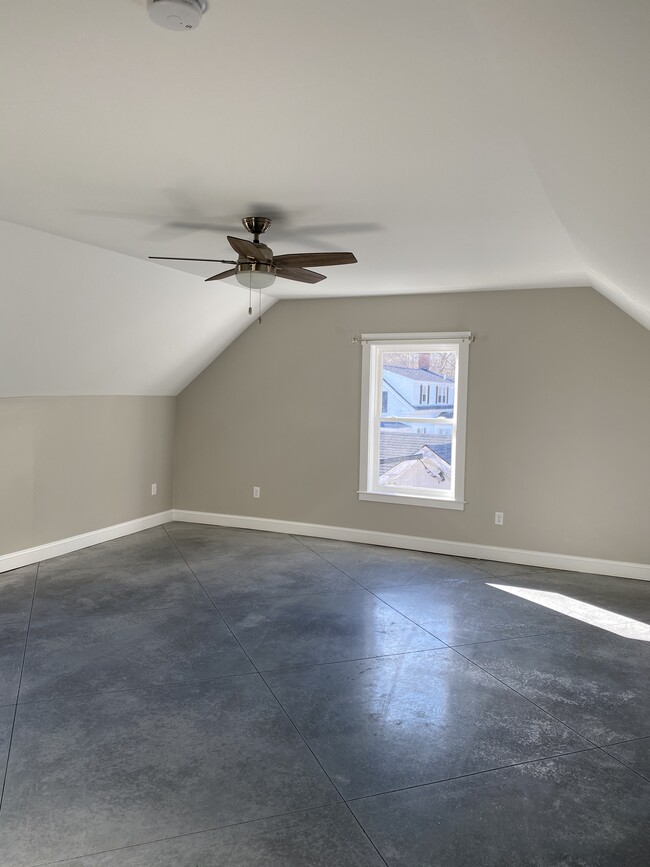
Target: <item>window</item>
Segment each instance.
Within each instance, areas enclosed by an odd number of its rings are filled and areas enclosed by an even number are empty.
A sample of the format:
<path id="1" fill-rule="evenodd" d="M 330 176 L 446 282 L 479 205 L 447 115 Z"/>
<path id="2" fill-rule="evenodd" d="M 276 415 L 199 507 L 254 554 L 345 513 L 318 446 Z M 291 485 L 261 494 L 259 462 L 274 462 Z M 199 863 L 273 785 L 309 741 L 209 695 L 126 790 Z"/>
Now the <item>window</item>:
<path id="1" fill-rule="evenodd" d="M 363 365 L 360 482 L 359 499 L 457 509 L 464 509 L 464 459 L 468 353 L 471 333 L 440 333 L 436 334 L 409 334 L 362 335 Z M 389 402 L 382 398 L 388 389 L 393 396 Z"/>

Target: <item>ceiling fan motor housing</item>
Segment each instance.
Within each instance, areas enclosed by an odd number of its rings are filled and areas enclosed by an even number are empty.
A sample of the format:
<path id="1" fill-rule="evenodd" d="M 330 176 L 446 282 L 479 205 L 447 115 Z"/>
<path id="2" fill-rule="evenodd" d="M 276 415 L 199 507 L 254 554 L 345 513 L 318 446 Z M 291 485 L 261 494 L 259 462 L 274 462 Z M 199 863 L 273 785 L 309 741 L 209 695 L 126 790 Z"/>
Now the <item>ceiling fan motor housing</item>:
<path id="1" fill-rule="evenodd" d="M 148 13 L 153 22 L 167 29 L 179 31 L 196 29 L 206 8 L 206 0 L 147 0 Z"/>
<path id="2" fill-rule="evenodd" d="M 272 220 L 265 217 L 246 217 L 242 219 L 242 223 L 248 232 L 255 235 L 261 234 L 267 231 L 271 224 Z"/>

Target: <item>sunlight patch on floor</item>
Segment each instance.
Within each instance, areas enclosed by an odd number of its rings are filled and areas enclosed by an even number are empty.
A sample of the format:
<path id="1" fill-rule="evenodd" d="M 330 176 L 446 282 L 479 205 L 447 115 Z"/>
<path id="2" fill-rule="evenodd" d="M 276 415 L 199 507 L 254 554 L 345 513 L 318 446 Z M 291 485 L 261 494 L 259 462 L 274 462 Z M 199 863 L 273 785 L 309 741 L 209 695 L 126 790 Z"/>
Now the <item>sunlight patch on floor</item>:
<path id="1" fill-rule="evenodd" d="M 588 624 L 608 631 L 612 633 L 629 639 L 650 642 L 650 625 L 594 605 L 555 592 L 530 588 L 516 587 L 489 583 L 488 586 L 507 592 Z"/>

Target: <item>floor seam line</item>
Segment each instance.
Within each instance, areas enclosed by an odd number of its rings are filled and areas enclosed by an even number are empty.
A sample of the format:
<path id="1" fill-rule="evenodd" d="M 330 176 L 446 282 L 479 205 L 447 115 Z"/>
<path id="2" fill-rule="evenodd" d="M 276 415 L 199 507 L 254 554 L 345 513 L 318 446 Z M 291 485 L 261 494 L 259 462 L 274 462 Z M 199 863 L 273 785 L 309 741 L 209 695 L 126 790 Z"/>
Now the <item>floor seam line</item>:
<path id="1" fill-rule="evenodd" d="M 259 670 L 252 659 L 248 654 L 212 599 L 207 592 L 187 561 L 185 561 L 200 585 L 212 603 L 236 641 L 251 663 L 272 697 L 308 751 L 321 769 L 323 773 L 341 799 L 341 803 L 345 804 L 349 812 L 379 856 L 384 864 L 388 867 L 387 863 L 353 812 L 348 805 L 339 789 L 333 781 L 287 711 L 266 680 L 263 673 Z M 173 544 L 184 559 L 183 554 L 172 539 Z"/>
<path id="2" fill-rule="evenodd" d="M 162 683 L 148 683 L 140 686 L 130 687 L 121 687 L 117 689 L 103 690 L 91 692 L 68 694 L 52 697 L 28 700 L 16 702 L 20 707 L 51 703 L 58 701 L 67 701 L 103 695 L 113 695 L 126 692 L 137 692 L 146 690 L 167 689 L 189 689 L 200 684 L 209 683 L 218 680 L 240 677 L 249 677 L 258 673 L 257 671 L 249 671 L 226 675 L 217 675 L 213 677 L 195 680 L 179 681 L 169 681 Z"/>
<path id="3" fill-rule="evenodd" d="M 356 583 L 362 588 L 372 595 L 378 601 L 387 606 L 403 617 L 415 626 L 439 641 L 447 647 L 450 647 L 436 635 L 429 630 L 419 624 L 380 597 L 371 589 L 363 586 L 360 582 L 340 567 L 330 561 L 323 555 L 319 552 L 314 552 L 332 566 L 340 571 L 344 575 Z M 430 648 L 432 650 L 437 648 Z"/>
<path id="4" fill-rule="evenodd" d="M 462 658 L 474 665 L 486 674 L 493 678 L 504 686 L 559 723 L 567 728 L 579 737 L 583 738 L 586 742 L 591 744 L 595 748 L 599 748 L 599 745 L 594 743 L 591 739 L 583 735 L 572 727 L 558 718 L 529 698 L 521 693 L 516 689 L 503 681 L 491 672 L 482 667 L 478 663 L 466 656 L 456 648 L 464 645 L 454 646 L 449 644 L 426 628 L 421 626 L 411 619 L 406 617 L 415 625 L 427 632 L 435 638 L 442 642 L 446 647 L 456 653 Z M 374 596 L 405 617 L 399 610 L 384 600 L 371 590 L 367 589 Z M 355 579 L 348 575 L 353 581 Z M 552 634 L 559 634 L 557 633 L 549 633 Z"/>
<path id="5" fill-rule="evenodd" d="M 571 629 L 561 630 L 554 630 L 547 632 L 493 639 L 488 639 L 484 641 L 474 641 L 456 645 L 449 644 L 430 630 L 420 624 L 382 598 L 379 594 L 385 591 L 405 590 L 414 587 L 436 586 L 429 581 L 412 583 L 405 585 L 396 585 L 388 587 L 371 589 L 360 583 L 360 581 L 352 576 L 341 567 L 329 561 L 325 555 L 308 547 L 305 542 L 300 542 L 334 568 L 338 569 L 341 573 L 379 600 L 390 607 L 403 617 L 441 642 L 449 649 L 466 646 L 525 638 L 543 637 L 547 635 L 552 635 L 570 633 Z M 487 574 L 479 577 L 480 579 L 494 577 Z M 471 576 L 469 580 L 479 580 Z M 453 579 L 456 576 L 449 576 Z M 506 576 L 509 578 L 514 576 Z"/>
<path id="6" fill-rule="evenodd" d="M 439 785 L 444 783 L 502 771 L 546 761 L 550 761 L 584 753 L 597 751 L 599 747 L 584 747 L 584 748 L 521 761 L 457 775 L 427 782 L 414 784 L 410 786 L 406 786 L 347 799 L 350 803 L 391 794 Z"/>
<path id="7" fill-rule="evenodd" d="M 534 701 L 520 692 L 514 687 L 502 680 L 491 672 L 484 668 L 475 661 L 466 656 L 456 649 L 452 647 L 451 649 L 464 659 L 497 681 L 536 708 L 560 724 L 564 726 L 576 735 L 592 745 L 593 748 L 599 748 L 599 745 L 586 736 L 582 734 L 571 725 L 563 721 Z"/>
<path id="8" fill-rule="evenodd" d="M 266 680 L 263 673 L 259 672 L 260 676 L 279 707 L 286 717 L 306 748 L 309 752 L 341 799 L 341 801 L 346 807 L 348 811 L 362 831 L 381 859 L 384 864 L 388 867 L 387 863 L 378 848 L 348 804 L 345 798 L 339 788 L 328 773 L 302 733 L 299 728 L 270 685 Z"/>
<path id="9" fill-rule="evenodd" d="M 37 566 L 34 578 L 34 583 L 30 608 L 24 642 L 22 659 L 14 708 L 14 713 L 9 738 L 5 768 L 3 778 L 2 790 L 0 792 L 0 811 L 2 810 L 9 771 L 9 767 L 19 705 L 20 692 L 24 670 L 33 609 L 37 586 L 40 566 L 40 561 Z"/>
<path id="10" fill-rule="evenodd" d="M 183 607 L 190 608 L 194 607 L 199 608 L 199 606 L 192 603 L 183 602 L 181 603 L 170 603 L 169 605 L 134 609 L 130 609 L 127 611 L 96 611 L 80 614 L 75 614 L 44 618 L 36 616 L 33 620 L 34 625 L 52 623 L 63 620 L 81 621 L 87 618 L 96 617 L 102 617 L 147 614 L 145 613 L 160 611 L 166 611 L 173 607 L 179 609 Z M 196 577 L 192 574 L 192 578 Z"/>
<path id="11" fill-rule="evenodd" d="M 634 773 L 638 776 L 650 783 L 650 777 L 646 776 L 642 773 L 625 762 L 616 756 L 607 751 L 606 747 L 598 747 L 599 750 L 612 759 L 621 765 Z"/>
<path id="12" fill-rule="evenodd" d="M 520 635 L 494 639 L 489 639 L 466 642 L 459 644 L 448 645 L 451 648 L 457 648 L 470 647 L 476 645 L 481 645 L 489 643 L 494 643 L 519 640 L 523 640 L 544 637 L 555 635 L 573 634 L 573 630 L 567 629 L 565 630 L 554 630 L 547 632 Z"/>
<path id="13" fill-rule="evenodd" d="M 593 748 L 599 748 L 599 745 L 595 743 L 589 738 L 583 735 L 572 727 L 558 718 L 523 694 L 513 687 L 506 683 L 496 676 L 462 653 L 455 647 L 449 644 L 429 630 L 409 618 L 389 603 L 384 600 L 371 590 L 366 588 L 374 596 L 381 601 L 406 618 L 415 625 L 443 643 L 447 648 L 479 669 L 499 683 L 560 724 L 564 726 L 574 734 L 591 744 Z M 352 576 L 348 575 L 352 580 L 356 580 Z M 344 570 L 340 570 L 345 574 Z M 326 558 L 322 557 L 328 562 Z"/>
<path id="14" fill-rule="evenodd" d="M 110 853 L 128 850 L 164 842 L 196 836 L 203 834 L 222 831 L 229 828 L 238 827 L 263 821 L 281 818 L 343 805 L 343 802 L 339 801 L 280 813 L 276 813 L 251 819 L 219 825 L 167 837 L 157 838 L 114 848 L 82 853 L 51 861 L 36 862 L 28 867 L 45 867 L 52 864 L 66 863 L 72 860 Z"/>
<path id="15" fill-rule="evenodd" d="M 608 748 L 636 742 L 642 740 L 650 740 L 650 735 L 642 736 L 613 742 L 609 742 L 606 744 L 601 745 L 601 748 L 606 749 Z"/>
<path id="16" fill-rule="evenodd" d="M 226 620 L 218 606 L 210 596 L 202 583 L 176 544 L 163 525 L 163 530 L 169 536 L 170 540 L 190 570 L 196 581 L 208 600 L 223 622 L 231 635 L 257 673 L 259 674 L 257 667 Z"/>
<path id="17" fill-rule="evenodd" d="M 324 662 L 305 663 L 298 665 L 279 668 L 267 669 L 259 669 L 260 673 L 272 675 L 318 667 L 329 665 L 334 665 L 360 661 L 369 661 L 377 659 L 392 658 L 398 656 L 402 656 L 446 650 L 444 646 L 404 651 L 398 651 L 394 653 L 381 654 L 365 657 L 359 657 L 322 661 Z"/>

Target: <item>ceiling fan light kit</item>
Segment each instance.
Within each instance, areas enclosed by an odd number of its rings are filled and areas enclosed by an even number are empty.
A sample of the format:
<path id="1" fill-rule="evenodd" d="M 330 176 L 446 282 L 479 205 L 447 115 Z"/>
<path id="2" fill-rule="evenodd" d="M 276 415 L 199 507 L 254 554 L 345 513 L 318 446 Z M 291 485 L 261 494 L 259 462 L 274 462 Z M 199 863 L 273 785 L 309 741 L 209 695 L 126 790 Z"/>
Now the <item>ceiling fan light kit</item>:
<path id="1" fill-rule="evenodd" d="M 252 241 L 231 236 L 227 236 L 228 243 L 238 255 L 238 260 L 211 259 L 195 259 L 183 257 L 163 257 L 153 256 L 148 258 L 181 261 L 219 262 L 236 266 L 207 278 L 206 282 L 226 279 L 234 276 L 243 287 L 260 292 L 260 312 L 261 310 L 261 291 L 274 283 L 276 277 L 312 284 L 325 280 L 326 276 L 308 269 L 307 265 L 315 267 L 357 263 L 356 257 L 350 252 L 296 253 L 275 256 L 271 248 L 258 239 L 271 225 L 271 219 L 264 217 L 245 217 L 242 221 L 243 226 L 254 236 Z M 252 314 L 252 306 L 249 299 L 249 313 Z"/>
<path id="2" fill-rule="evenodd" d="M 276 269 L 271 265 L 265 263 L 255 262 L 249 263 L 240 263 L 237 268 L 235 277 L 239 283 L 247 288 L 258 290 L 267 288 L 275 282 L 276 276 Z"/>
<path id="3" fill-rule="evenodd" d="M 192 30 L 197 28 L 206 9 L 206 0 L 147 0 L 147 7 L 150 18 L 153 22 L 166 29 L 177 31 Z"/>

